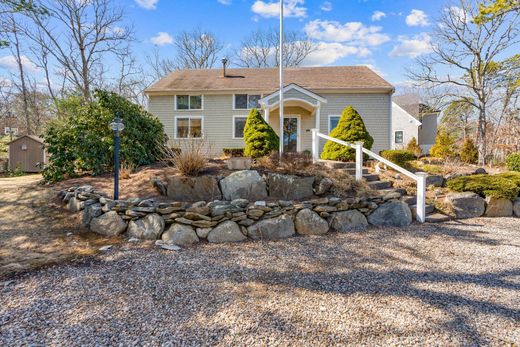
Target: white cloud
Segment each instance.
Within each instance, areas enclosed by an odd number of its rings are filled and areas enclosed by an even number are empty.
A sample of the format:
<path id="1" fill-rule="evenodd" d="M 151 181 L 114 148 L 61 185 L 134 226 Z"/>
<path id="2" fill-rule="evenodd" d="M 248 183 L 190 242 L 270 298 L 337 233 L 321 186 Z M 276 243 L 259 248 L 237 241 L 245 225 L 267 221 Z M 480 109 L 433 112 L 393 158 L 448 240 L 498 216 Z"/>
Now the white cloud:
<path id="1" fill-rule="evenodd" d="M 327 12 L 333 11 L 332 10 L 332 3 L 328 1 L 325 1 L 321 6 L 321 10 Z"/>
<path id="2" fill-rule="evenodd" d="M 169 34 L 166 32 L 159 32 L 158 34 L 150 39 L 152 43 L 159 46 L 168 45 L 173 43 L 173 37 Z"/>
<path id="3" fill-rule="evenodd" d="M 322 42 L 318 44 L 318 49 L 311 53 L 305 58 L 304 65 L 314 66 L 327 65 L 334 63 L 338 60 L 347 56 L 354 55 L 360 57 L 365 57 L 371 54 L 370 50 L 364 47 L 357 47 L 343 44 L 339 43 L 330 43 Z"/>
<path id="4" fill-rule="evenodd" d="M 315 20 L 308 23 L 305 27 L 305 31 L 309 37 L 318 40 L 333 42 L 352 42 L 361 45 L 378 46 L 390 40 L 390 38 L 387 34 L 381 33 L 381 27 L 373 26 L 366 26 L 360 22 L 348 22 L 344 24 L 334 21 Z"/>
<path id="5" fill-rule="evenodd" d="M 232 1 L 233 0 L 217 0 L 220 4 L 224 5 L 228 6 L 226 5 L 231 5 Z"/>
<path id="6" fill-rule="evenodd" d="M 401 36 L 398 37 L 398 41 L 399 43 L 395 46 L 393 48 L 389 55 L 393 57 L 406 57 L 415 58 L 421 55 L 429 53 L 432 51 L 432 45 L 431 36 L 426 33 L 422 33 L 413 37 Z"/>
<path id="7" fill-rule="evenodd" d="M 8 55 L 10 56 L 5 56 L 0 58 L 0 67 L 10 70 L 13 70 L 18 69 L 18 64 L 14 55 Z M 23 66 L 27 71 L 32 72 L 38 72 L 38 68 L 27 56 L 23 55 L 21 57 L 21 61 Z"/>
<path id="8" fill-rule="evenodd" d="M 430 24 L 428 20 L 428 17 L 424 11 L 415 9 L 412 9 L 411 13 L 406 17 L 406 24 L 409 26 L 426 26 Z"/>
<path id="9" fill-rule="evenodd" d="M 160 0 L 136 0 L 134 1 L 138 4 L 137 5 L 145 9 L 150 10 L 155 10 L 159 1 Z"/>
<path id="10" fill-rule="evenodd" d="M 280 1 L 274 2 L 267 2 L 260 0 L 256 0 L 253 4 L 251 8 L 252 12 L 260 16 L 267 18 L 274 17 L 278 17 L 280 14 L 279 7 L 280 9 Z M 284 0 L 284 17 L 306 17 L 307 13 L 306 14 L 307 8 L 303 6 L 305 1 L 303 0 Z"/>
<path id="11" fill-rule="evenodd" d="M 371 20 L 374 21 L 378 21 L 387 16 L 386 13 L 385 13 L 381 11 L 374 11 L 371 17 Z"/>

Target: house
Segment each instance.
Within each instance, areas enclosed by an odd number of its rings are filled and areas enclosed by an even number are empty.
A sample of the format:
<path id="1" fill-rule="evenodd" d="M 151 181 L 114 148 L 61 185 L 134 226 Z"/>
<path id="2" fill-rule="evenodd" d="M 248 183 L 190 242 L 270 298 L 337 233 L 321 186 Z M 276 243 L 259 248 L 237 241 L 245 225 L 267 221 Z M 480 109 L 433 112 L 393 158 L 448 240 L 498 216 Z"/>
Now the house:
<path id="1" fill-rule="evenodd" d="M 31 135 L 24 135 L 8 143 L 9 149 L 9 169 L 13 171 L 19 169 L 24 172 L 32 173 L 41 172 L 44 163 L 47 163 L 47 157 L 44 146 L 44 140 L 39 137 Z"/>
<path id="2" fill-rule="evenodd" d="M 424 154 L 427 154 L 434 143 L 437 135 L 439 111 L 421 102 L 419 96 L 414 94 L 405 94 L 398 96 L 394 96 L 392 104 L 392 149 L 399 149 L 404 148 L 409 141 L 414 137 L 417 139 L 418 143 L 422 149 Z"/>
<path id="3" fill-rule="evenodd" d="M 250 109 L 256 108 L 261 111 L 265 119 L 279 136 L 279 70 L 275 68 L 260 68 L 226 69 L 225 64 L 222 69 L 192 70 L 180 70 L 173 72 L 156 83 L 145 91 L 149 99 L 148 110 L 163 122 L 166 133 L 173 142 L 205 137 L 215 155 L 221 153 L 223 148 L 244 148 L 243 131 L 246 119 Z M 317 128 L 326 135 L 335 127 L 344 108 L 349 105 L 353 106 L 362 117 L 369 132 L 374 138 L 373 150 L 378 151 L 390 148 L 391 116 L 391 98 L 394 87 L 366 66 L 338 66 L 336 67 L 302 67 L 285 69 L 284 106 L 284 151 L 302 151 L 311 150 L 312 136 L 310 129 Z"/>

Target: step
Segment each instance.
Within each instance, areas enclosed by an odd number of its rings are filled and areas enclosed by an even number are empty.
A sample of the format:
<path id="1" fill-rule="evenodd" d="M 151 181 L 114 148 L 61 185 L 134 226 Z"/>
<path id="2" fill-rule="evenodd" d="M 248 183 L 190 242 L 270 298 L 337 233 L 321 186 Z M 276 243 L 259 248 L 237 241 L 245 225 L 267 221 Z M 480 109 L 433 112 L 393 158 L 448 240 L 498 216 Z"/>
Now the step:
<path id="1" fill-rule="evenodd" d="M 400 193 L 403 196 L 407 194 L 405 189 L 403 188 L 390 188 L 386 189 L 382 189 L 378 190 L 380 194 L 385 195 L 389 193 L 396 192 Z"/>
<path id="2" fill-rule="evenodd" d="M 355 176 L 356 172 L 356 171 L 355 167 L 354 169 L 346 168 L 347 169 L 343 169 L 341 170 L 349 174 L 350 175 Z M 364 174 L 369 174 L 369 170 L 365 168 L 362 171 L 363 174 L 366 175 Z"/>
<path id="3" fill-rule="evenodd" d="M 386 181 L 374 181 L 372 182 L 367 182 L 368 185 L 373 189 L 378 190 L 387 189 L 392 187 L 392 182 Z"/>
<path id="4" fill-rule="evenodd" d="M 380 178 L 379 175 L 373 174 L 364 174 L 363 177 L 367 182 L 379 181 Z"/>
<path id="5" fill-rule="evenodd" d="M 327 167 L 331 169 L 335 169 L 356 168 L 356 163 L 354 162 L 345 162 L 326 160 L 319 160 L 320 161 L 318 162 L 323 164 Z"/>
<path id="6" fill-rule="evenodd" d="M 410 196 L 406 195 L 402 197 L 401 200 L 409 205 L 416 205 L 417 201 L 417 197 L 415 196 Z"/>
<path id="7" fill-rule="evenodd" d="M 441 213 L 432 213 L 434 214 L 427 215 L 425 219 L 425 222 L 430 223 L 437 223 L 449 221 L 451 220 L 451 217 Z"/>

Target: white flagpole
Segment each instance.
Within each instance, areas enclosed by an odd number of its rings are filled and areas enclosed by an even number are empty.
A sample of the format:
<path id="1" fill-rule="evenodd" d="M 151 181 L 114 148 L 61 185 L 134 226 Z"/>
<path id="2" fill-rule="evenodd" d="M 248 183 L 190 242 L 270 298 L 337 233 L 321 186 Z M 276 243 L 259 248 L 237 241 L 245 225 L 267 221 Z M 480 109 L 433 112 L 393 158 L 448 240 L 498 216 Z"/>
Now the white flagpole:
<path id="1" fill-rule="evenodd" d="M 283 0 L 280 0 L 280 37 L 279 60 L 279 73 L 280 77 L 279 102 L 279 136 L 280 142 L 279 147 L 280 161 L 282 157 L 284 145 L 284 131 L 283 127 L 284 121 L 284 103 L 283 90 L 284 86 L 283 53 L 284 42 L 283 19 Z"/>

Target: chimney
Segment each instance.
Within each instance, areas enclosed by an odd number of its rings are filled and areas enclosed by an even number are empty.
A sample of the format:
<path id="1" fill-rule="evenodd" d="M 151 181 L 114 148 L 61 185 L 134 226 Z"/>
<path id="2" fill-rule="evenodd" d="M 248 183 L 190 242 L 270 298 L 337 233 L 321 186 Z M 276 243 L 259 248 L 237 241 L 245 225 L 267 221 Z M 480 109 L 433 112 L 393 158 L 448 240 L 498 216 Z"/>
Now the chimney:
<path id="1" fill-rule="evenodd" d="M 223 58 L 222 61 L 223 68 L 222 73 L 223 73 L 222 77 L 227 77 L 226 72 L 226 66 L 228 62 L 227 58 Z"/>

